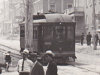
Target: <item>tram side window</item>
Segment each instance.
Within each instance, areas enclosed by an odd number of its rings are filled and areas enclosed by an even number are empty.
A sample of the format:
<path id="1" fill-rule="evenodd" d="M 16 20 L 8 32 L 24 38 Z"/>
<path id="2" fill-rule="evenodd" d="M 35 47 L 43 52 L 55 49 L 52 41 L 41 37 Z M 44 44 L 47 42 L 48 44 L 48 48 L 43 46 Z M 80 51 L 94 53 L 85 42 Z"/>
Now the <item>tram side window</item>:
<path id="1" fill-rule="evenodd" d="M 36 27 L 34 27 L 33 32 L 33 39 L 37 39 L 38 37 L 38 30 L 37 32 L 38 28 Z"/>
<path id="2" fill-rule="evenodd" d="M 74 31 L 73 33 L 74 30 L 72 26 L 69 26 L 67 29 L 67 39 L 73 40 L 74 38 Z"/>
<path id="3" fill-rule="evenodd" d="M 45 40 L 51 40 L 53 37 L 53 28 L 50 26 L 43 26 L 43 36 Z"/>

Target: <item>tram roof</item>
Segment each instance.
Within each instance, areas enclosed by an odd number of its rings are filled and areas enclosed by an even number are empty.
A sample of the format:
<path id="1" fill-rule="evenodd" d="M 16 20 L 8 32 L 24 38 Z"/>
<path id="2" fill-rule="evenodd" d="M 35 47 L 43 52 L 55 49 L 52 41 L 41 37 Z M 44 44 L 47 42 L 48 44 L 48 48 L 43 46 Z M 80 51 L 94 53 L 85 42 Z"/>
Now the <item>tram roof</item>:
<path id="1" fill-rule="evenodd" d="M 72 22 L 73 20 L 73 16 L 68 15 L 64 14 L 45 14 L 46 20 L 48 22 Z"/>
<path id="2" fill-rule="evenodd" d="M 33 22 L 36 23 L 41 23 L 44 22 L 42 23 L 47 22 L 74 22 L 73 17 L 72 15 L 62 14 L 41 14 L 37 15 L 33 15 Z M 24 22 L 26 21 L 22 22 L 22 23 L 26 23 Z"/>
<path id="3" fill-rule="evenodd" d="M 65 14 L 45 14 L 43 15 L 34 15 L 33 18 L 33 22 L 73 22 L 73 16 Z M 37 18 L 36 19 L 36 17 L 37 17 Z M 39 18 L 40 18 L 40 19 L 39 20 Z"/>

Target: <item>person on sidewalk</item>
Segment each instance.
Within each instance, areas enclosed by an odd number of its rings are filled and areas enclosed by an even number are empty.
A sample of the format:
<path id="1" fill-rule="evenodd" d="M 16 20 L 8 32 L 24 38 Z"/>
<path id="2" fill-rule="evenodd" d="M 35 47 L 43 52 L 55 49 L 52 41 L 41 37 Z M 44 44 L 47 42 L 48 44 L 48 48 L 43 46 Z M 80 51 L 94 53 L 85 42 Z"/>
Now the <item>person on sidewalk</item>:
<path id="1" fill-rule="evenodd" d="M 81 40 L 80 38 L 81 45 L 83 45 L 84 39 L 84 33 L 81 34 Z"/>
<path id="2" fill-rule="evenodd" d="M 28 59 L 29 50 L 25 49 L 22 53 L 23 58 L 18 61 L 17 69 L 19 73 L 19 75 L 30 75 L 31 70 L 33 65 L 33 62 L 32 61 Z"/>
<path id="3" fill-rule="evenodd" d="M 46 74 L 47 75 L 57 75 L 57 65 L 54 60 L 54 53 L 50 50 L 46 51 L 46 52 L 45 56 L 48 63 Z"/>
<path id="4" fill-rule="evenodd" d="M 97 47 L 99 39 L 97 32 L 95 35 L 95 43 Z"/>
<path id="5" fill-rule="evenodd" d="M 2 70 L 0 65 L 0 75 L 2 74 Z"/>
<path id="6" fill-rule="evenodd" d="M 35 52 L 31 54 L 33 55 L 32 56 L 34 64 L 30 73 L 30 75 L 44 75 L 44 70 L 42 65 L 38 62 L 37 57 L 38 56 L 36 52 Z"/>
<path id="7" fill-rule="evenodd" d="M 91 40 L 92 36 L 90 32 L 89 32 L 86 37 L 88 47 L 90 45 L 91 47 Z"/>

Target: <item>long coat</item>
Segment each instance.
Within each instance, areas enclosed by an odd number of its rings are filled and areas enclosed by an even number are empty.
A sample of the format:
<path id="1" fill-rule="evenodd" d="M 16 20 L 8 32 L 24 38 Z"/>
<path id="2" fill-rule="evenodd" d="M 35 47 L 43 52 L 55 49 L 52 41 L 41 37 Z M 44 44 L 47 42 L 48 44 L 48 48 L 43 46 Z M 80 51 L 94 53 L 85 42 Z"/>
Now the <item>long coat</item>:
<path id="1" fill-rule="evenodd" d="M 53 61 L 49 63 L 46 73 L 46 75 L 57 75 L 57 64 Z"/>
<path id="2" fill-rule="evenodd" d="M 42 65 L 37 61 L 33 68 L 32 69 L 30 75 L 44 75 L 44 70 Z"/>
<path id="3" fill-rule="evenodd" d="M 87 45 L 91 45 L 91 40 L 92 36 L 93 35 L 89 34 L 86 36 L 87 44 Z"/>

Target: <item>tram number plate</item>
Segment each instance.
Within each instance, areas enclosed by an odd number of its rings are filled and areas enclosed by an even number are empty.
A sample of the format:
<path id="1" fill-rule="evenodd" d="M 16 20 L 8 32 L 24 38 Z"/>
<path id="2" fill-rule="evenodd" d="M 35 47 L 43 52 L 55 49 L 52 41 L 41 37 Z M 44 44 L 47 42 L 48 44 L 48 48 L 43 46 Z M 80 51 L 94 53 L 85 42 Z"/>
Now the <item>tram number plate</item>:
<path id="1" fill-rule="evenodd" d="M 51 45 L 51 42 L 46 42 L 43 44 L 47 45 Z"/>

